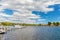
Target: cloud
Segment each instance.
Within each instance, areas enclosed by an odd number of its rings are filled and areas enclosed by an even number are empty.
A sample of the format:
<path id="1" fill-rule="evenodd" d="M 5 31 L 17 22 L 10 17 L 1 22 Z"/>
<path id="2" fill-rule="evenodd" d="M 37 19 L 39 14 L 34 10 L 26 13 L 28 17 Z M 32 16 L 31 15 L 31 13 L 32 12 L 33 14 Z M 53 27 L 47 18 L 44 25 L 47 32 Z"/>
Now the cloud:
<path id="1" fill-rule="evenodd" d="M 48 8 L 49 5 L 59 4 L 60 2 L 59 0 L 2 0 L 0 1 L 0 5 L 2 5 L 2 6 L 0 6 L 0 14 L 1 16 L 5 16 L 7 19 L 3 18 L 4 19 L 12 22 L 21 22 L 21 23 L 38 23 L 38 22 L 36 22 L 36 19 L 39 19 L 39 20 L 37 20 L 37 21 L 39 21 L 39 22 L 44 22 L 45 21 L 45 19 L 44 20 L 41 18 L 41 16 L 38 15 L 32 14 L 32 12 L 33 10 L 37 10 L 37 11 L 43 11 L 43 12 L 53 11 L 53 8 Z M 4 9 L 10 9 L 13 10 L 15 12 L 12 15 L 7 15 L 7 14 L 2 13 L 4 11 Z M 2 17 L 1 17 L 2 18 Z M 42 20 L 42 21 L 41 21 Z"/>

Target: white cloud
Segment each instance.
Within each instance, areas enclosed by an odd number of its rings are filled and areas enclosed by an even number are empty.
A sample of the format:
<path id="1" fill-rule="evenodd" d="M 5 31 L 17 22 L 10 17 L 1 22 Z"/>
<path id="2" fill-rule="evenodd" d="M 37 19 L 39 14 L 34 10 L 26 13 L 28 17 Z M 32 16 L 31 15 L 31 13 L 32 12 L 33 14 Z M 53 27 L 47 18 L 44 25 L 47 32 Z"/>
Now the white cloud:
<path id="1" fill-rule="evenodd" d="M 41 11 L 45 12 L 52 11 L 54 9 L 52 8 L 46 8 L 50 5 L 52 5 L 60 3 L 60 1 L 58 0 L 2 0 L 1 2 L 0 0 L 0 5 L 3 5 L 1 6 L 0 7 L 0 12 L 1 12 L 5 9 L 11 9 L 17 11 L 12 14 L 14 15 L 9 15 L 2 13 L 0 13 L 0 15 L 3 16 L 7 17 L 9 21 L 16 22 L 20 22 L 24 23 L 22 22 L 27 23 L 36 23 L 36 20 L 34 19 L 39 19 L 40 22 L 41 22 L 40 20 L 42 20 L 43 23 L 45 20 L 43 20 L 40 16 L 33 14 L 32 13 L 33 10 Z M 33 19 L 35 20 L 31 20 L 31 18 Z M 1 18 L 2 18 L 3 17 L 1 17 Z"/>

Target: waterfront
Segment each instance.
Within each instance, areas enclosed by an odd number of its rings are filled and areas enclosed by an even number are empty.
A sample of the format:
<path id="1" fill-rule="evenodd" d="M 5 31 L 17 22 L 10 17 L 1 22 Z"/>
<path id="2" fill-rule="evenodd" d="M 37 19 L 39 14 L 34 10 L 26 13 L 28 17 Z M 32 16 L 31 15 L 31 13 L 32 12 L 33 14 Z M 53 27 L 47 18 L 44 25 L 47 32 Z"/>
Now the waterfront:
<path id="1" fill-rule="evenodd" d="M 2 40 L 60 40 L 60 27 L 28 27 L 24 28 L 15 30 L 13 30 L 7 33 L 3 36 Z"/>

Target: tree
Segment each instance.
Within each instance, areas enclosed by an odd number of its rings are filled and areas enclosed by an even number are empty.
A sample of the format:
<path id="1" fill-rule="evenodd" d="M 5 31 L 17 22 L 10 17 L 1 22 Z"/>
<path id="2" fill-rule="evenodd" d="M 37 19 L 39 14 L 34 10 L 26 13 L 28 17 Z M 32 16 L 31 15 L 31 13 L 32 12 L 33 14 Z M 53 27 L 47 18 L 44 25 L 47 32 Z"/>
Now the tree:
<path id="1" fill-rule="evenodd" d="M 53 22 L 54 27 L 55 26 L 59 26 L 59 22 Z"/>
<path id="2" fill-rule="evenodd" d="M 4 26 L 13 26 L 14 24 L 15 23 L 7 22 L 2 22 L 0 23 Z"/>
<path id="3" fill-rule="evenodd" d="M 59 26 L 59 22 L 56 22 L 56 26 Z"/>
<path id="4" fill-rule="evenodd" d="M 54 27 L 56 24 L 54 21 L 53 23 Z"/>
<path id="5" fill-rule="evenodd" d="M 52 25 L 51 24 L 51 22 L 48 22 L 48 26 Z"/>

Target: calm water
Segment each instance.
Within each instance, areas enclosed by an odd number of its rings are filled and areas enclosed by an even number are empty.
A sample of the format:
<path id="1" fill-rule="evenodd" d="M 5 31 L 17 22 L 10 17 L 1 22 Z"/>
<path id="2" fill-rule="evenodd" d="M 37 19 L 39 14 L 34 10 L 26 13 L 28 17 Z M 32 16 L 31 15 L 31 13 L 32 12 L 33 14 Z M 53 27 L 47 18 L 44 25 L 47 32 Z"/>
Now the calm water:
<path id="1" fill-rule="evenodd" d="M 28 27 L 20 29 L 17 30 L 13 30 L 4 35 L 5 36 L 1 39 L 4 40 L 60 40 L 60 27 Z"/>
<path id="2" fill-rule="evenodd" d="M 0 40 L 2 39 L 3 35 L 4 34 L 0 34 Z"/>

